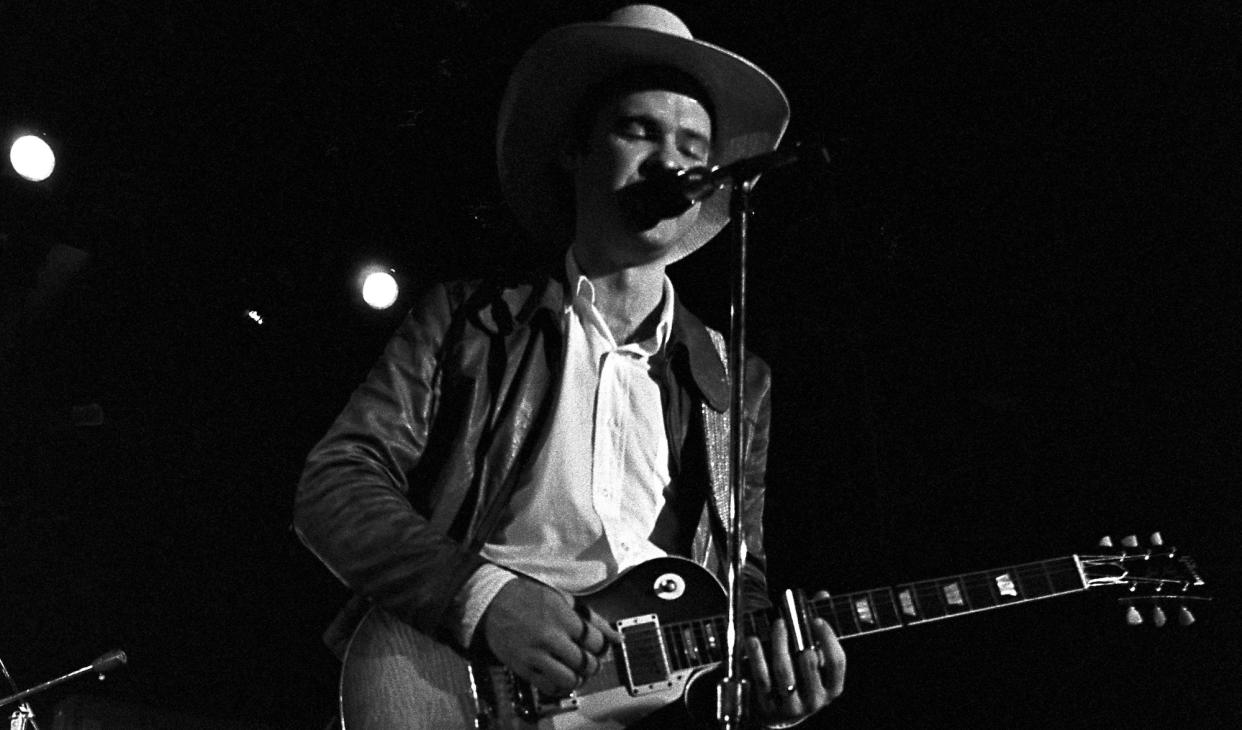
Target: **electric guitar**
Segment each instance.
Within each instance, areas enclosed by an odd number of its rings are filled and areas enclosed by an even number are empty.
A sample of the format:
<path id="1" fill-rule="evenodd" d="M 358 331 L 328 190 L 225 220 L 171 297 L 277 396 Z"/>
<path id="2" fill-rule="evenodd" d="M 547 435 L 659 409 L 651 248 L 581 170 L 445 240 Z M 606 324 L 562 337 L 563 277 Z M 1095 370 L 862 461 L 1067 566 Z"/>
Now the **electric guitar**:
<path id="1" fill-rule="evenodd" d="M 713 706 L 716 681 L 699 681 L 725 660 L 727 597 L 713 574 L 687 559 L 665 556 L 630 568 L 599 589 L 577 597 L 619 630 L 624 640 L 603 658 L 600 671 L 567 697 L 546 697 L 490 658 L 468 656 L 374 607 L 355 631 L 345 657 L 339 688 L 343 730 L 491 728 L 506 730 L 590 730 L 625 727 L 674 702 L 684 701 L 689 708 Z M 1204 584 L 1192 559 L 1160 544 L 1156 533 L 1152 549 L 1136 550 L 1137 541 L 1127 537 L 1121 554 L 1075 555 L 813 600 L 797 599 L 799 613 L 825 618 L 841 640 L 1073 593 L 1106 588 L 1126 588 L 1127 621 L 1142 623 L 1140 608 L 1150 609 L 1151 622 L 1163 626 L 1172 610 L 1183 625 L 1195 620 L 1187 605 L 1202 598 L 1192 590 Z M 766 637 L 771 617 L 765 612 L 743 617 L 749 630 Z"/>

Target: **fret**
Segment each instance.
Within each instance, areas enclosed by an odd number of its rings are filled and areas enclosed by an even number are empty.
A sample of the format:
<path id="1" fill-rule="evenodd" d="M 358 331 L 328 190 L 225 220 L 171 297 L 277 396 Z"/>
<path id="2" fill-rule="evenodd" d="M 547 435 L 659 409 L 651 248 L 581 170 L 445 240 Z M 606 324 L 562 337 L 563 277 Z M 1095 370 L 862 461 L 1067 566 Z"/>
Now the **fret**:
<path id="1" fill-rule="evenodd" d="M 905 619 L 912 620 L 921 619 L 924 614 L 921 607 L 918 602 L 917 590 L 916 592 L 912 586 L 899 586 L 898 595 L 900 603 L 901 614 Z"/>
<path id="2" fill-rule="evenodd" d="M 854 610 L 851 594 L 830 599 L 833 615 L 837 617 L 841 632 L 847 635 L 854 635 L 862 632 L 857 616 Z"/>
<path id="3" fill-rule="evenodd" d="M 1048 587 L 1048 595 L 1050 595 L 1056 590 L 1050 574 L 1045 563 L 1039 563 L 1040 572 Z"/>
<path id="4" fill-rule="evenodd" d="M 875 604 L 877 608 L 877 618 L 879 626 L 883 629 L 900 628 L 903 624 L 894 596 L 890 589 L 878 589 L 871 592 L 876 599 Z"/>
<path id="5" fill-rule="evenodd" d="M 1016 566 L 1011 569 L 1012 577 L 1019 594 L 1024 599 L 1029 599 L 1039 597 L 1035 589 L 1035 585 L 1032 581 L 1030 576 L 1025 574 L 1030 571 L 1024 571 L 1021 566 Z"/>
<path id="6" fill-rule="evenodd" d="M 937 619 L 946 616 L 949 612 L 942 595 L 935 581 L 926 581 L 910 585 L 916 603 L 919 607 L 924 620 Z"/>
<path id="7" fill-rule="evenodd" d="M 946 609 L 951 613 L 969 612 L 971 608 L 961 582 L 958 578 L 939 581 L 940 590 L 945 600 Z"/>
<path id="8" fill-rule="evenodd" d="M 845 611 L 848 612 L 853 629 L 852 633 L 863 633 L 864 629 L 860 620 L 854 598 L 858 594 L 848 594 L 843 597 Z"/>
<path id="9" fill-rule="evenodd" d="M 675 624 L 665 627 L 665 643 L 669 657 L 669 664 L 674 671 L 684 669 L 691 666 L 682 633 Z"/>
<path id="10" fill-rule="evenodd" d="M 703 665 L 713 661 L 702 621 L 695 621 L 691 623 L 690 631 L 692 643 L 695 648 L 694 652 L 696 660 L 696 664 Z"/>
<path id="11" fill-rule="evenodd" d="M 994 607 L 1000 604 L 999 595 L 991 576 L 986 573 L 975 573 L 963 577 L 962 581 L 969 605 L 975 610 Z"/>
<path id="12" fill-rule="evenodd" d="M 841 618 L 838 608 L 840 601 L 837 597 L 831 597 L 817 602 L 817 612 L 820 617 L 824 619 L 838 636 L 850 635 L 845 626 Z"/>
<path id="13" fill-rule="evenodd" d="M 707 654 L 714 661 L 723 661 L 725 653 L 724 639 L 720 629 L 723 625 L 723 619 L 710 619 L 702 623 L 707 643 Z"/>
<path id="14" fill-rule="evenodd" d="M 1078 570 L 1077 566 L 1072 559 L 1061 559 L 1054 561 L 1046 561 L 1050 564 L 1055 564 L 1056 568 L 1053 574 L 1053 584 L 1057 593 L 1073 592 L 1084 588 L 1081 575 Z"/>

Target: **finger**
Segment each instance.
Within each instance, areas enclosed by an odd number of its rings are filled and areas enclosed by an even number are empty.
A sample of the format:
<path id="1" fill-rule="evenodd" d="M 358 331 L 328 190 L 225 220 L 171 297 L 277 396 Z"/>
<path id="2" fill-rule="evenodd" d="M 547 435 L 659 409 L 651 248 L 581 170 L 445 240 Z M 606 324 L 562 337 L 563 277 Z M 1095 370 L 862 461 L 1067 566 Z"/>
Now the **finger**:
<path id="1" fill-rule="evenodd" d="M 797 692 L 798 684 L 790 651 L 789 639 L 783 617 L 776 619 L 773 623 L 771 635 L 771 680 L 773 688 L 772 693 L 777 699 L 777 708 L 781 715 L 792 717 L 804 714 L 803 701 Z"/>
<path id="2" fill-rule="evenodd" d="M 607 648 L 608 644 L 603 631 L 598 627 L 593 624 L 586 618 L 581 618 L 581 632 L 576 641 L 580 647 L 594 655 L 600 655 Z"/>
<path id="3" fill-rule="evenodd" d="M 575 604 L 575 610 L 582 619 L 593 629 L 599 633 L 602 644 L 596 648 L 595 640 L 592 638 L 592 647 L 587 648 L 598 655 L 611 644 L 619 644 L 622 639 L 621 634 L 606 620 L 584 603 Z"/>
<path id="4" fill-rule="evenodd" d="M 825 620 L 816 618 L 812 623 L 812 631 L 815 636 L 818 649 L 819 674 L 822 678 L 830 700 L 840 696 L 843 692 L 846 672 L 846 657 L 843 649 L 835 634 Z"/>
<path id="5" fill-rule="evenodd" d="M 796 659 L 802 680 L 799 685 L 799 691 L 807 712 L 815 712 L 825 706 L 829 700 L 820 672 L 818 651 L 812 646 L 798 653 Z"/>
<path id="6" fill-rule="evenodd" d="M 778 689 L 796 685 L 796 676 L 794 672 L 785 622 L 783 618 L 777 618 L 773 623 L 770 640 L 771 644 L 771 661 L 772 683 Z"/>
<path id="7" fill-rule="evenodd" d="M 746 656 L 750 667 L 751 677 L 760 694 L 765 695 L 772 690 L 772 683 L 769 670 L 760 639 L 754 636 L 748 636 L 746 640 Z"/>
<path id="8" fill-rule="evenodd" d="M 527 679 L 530 683 L 542 692 L 558 696 L 567 694 L 579 685 L 579 677 L 562 663 L 546 655 L 532 659 Z"/>
<path id="9" fill-rule="evenodd" d="M 755 691 L 752 696 L 757 698 L 761 713 L 765 715 L 771 715 L 775 713 L 778 698 L 774 696 L 770 672 L 761 641 L 757 636 L 750 636 L 745 639 L 745 656 L 747 663 L 749 677 L 754 687 Z"/>
<path id="10" fill-rule="evenodd" d="M 595 655 L 584 649 L 580 649 L 582 657 L 578 665 L 575 669 L 575 673 L 584 680 L 594 676 L 598 671 L 600 667 L 599 659 Z"/>

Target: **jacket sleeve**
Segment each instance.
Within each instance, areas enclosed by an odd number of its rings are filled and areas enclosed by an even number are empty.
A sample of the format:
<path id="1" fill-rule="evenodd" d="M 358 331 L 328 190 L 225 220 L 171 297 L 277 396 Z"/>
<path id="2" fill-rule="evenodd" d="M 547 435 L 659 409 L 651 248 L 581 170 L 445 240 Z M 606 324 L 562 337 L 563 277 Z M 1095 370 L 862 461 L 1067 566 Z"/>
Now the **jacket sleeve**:
<path id="1" fill-rule="evenodd" d="M 412 491 L 429 487 L 409 480 L 424 453 L 440 395 L 445 340 L 452 326 L 453 308 L 448 288 L 433 287 L 411 311 L 387 345 L 385 351 L 321 441 L 310 451 L 296 494 L 293 525 L 300 539 L 347 587 L 429 634 L 438 628 L 453 596 L 482 560 L 429 523 L 428 516 L 412 507 Z"/>

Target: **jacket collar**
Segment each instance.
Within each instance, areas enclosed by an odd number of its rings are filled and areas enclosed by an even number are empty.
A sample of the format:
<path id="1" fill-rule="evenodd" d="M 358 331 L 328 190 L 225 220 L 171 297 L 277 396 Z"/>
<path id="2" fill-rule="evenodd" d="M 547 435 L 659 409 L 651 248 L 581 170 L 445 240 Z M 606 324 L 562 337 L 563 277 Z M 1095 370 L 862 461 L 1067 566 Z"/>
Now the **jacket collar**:
<path id="1" fill-rule="evenodd" d="M 716 411 L 723 412 L 728 409 L 730 398 L 730 386 L 724 364 L 705 326 L 700 319 L 682 305 L 678 297 L 674 314 L 673 326 L 669 344 L 670 358 L 676 358 L 682 349 L 686 353 L 688 369 L 697 387 L 709 405 Z"/>
<path id="2" fill-rule="evenodd" d="M 722 412 L 728 409 L 730 398 L 730 388 L 724 365 L 704 323 L 682 304 L 681 298 L 677 296 L 668 348 L 669 359 L 673 360 L 685 353 L 687 368 L 695 386 L 713 409 Z M 490 319 L 492 326 L 497 326 L 500 319 L 523 326 L 539 321 L 557 322 L 568 298 L 568 287 L 563 260 L 540 268 L 519 285 L 512 282 L 502 283 L 499 301 L 504 304 L 503 311 L 495 311 Z M 502 331 L 508 327 L 496 327 Z"/>

